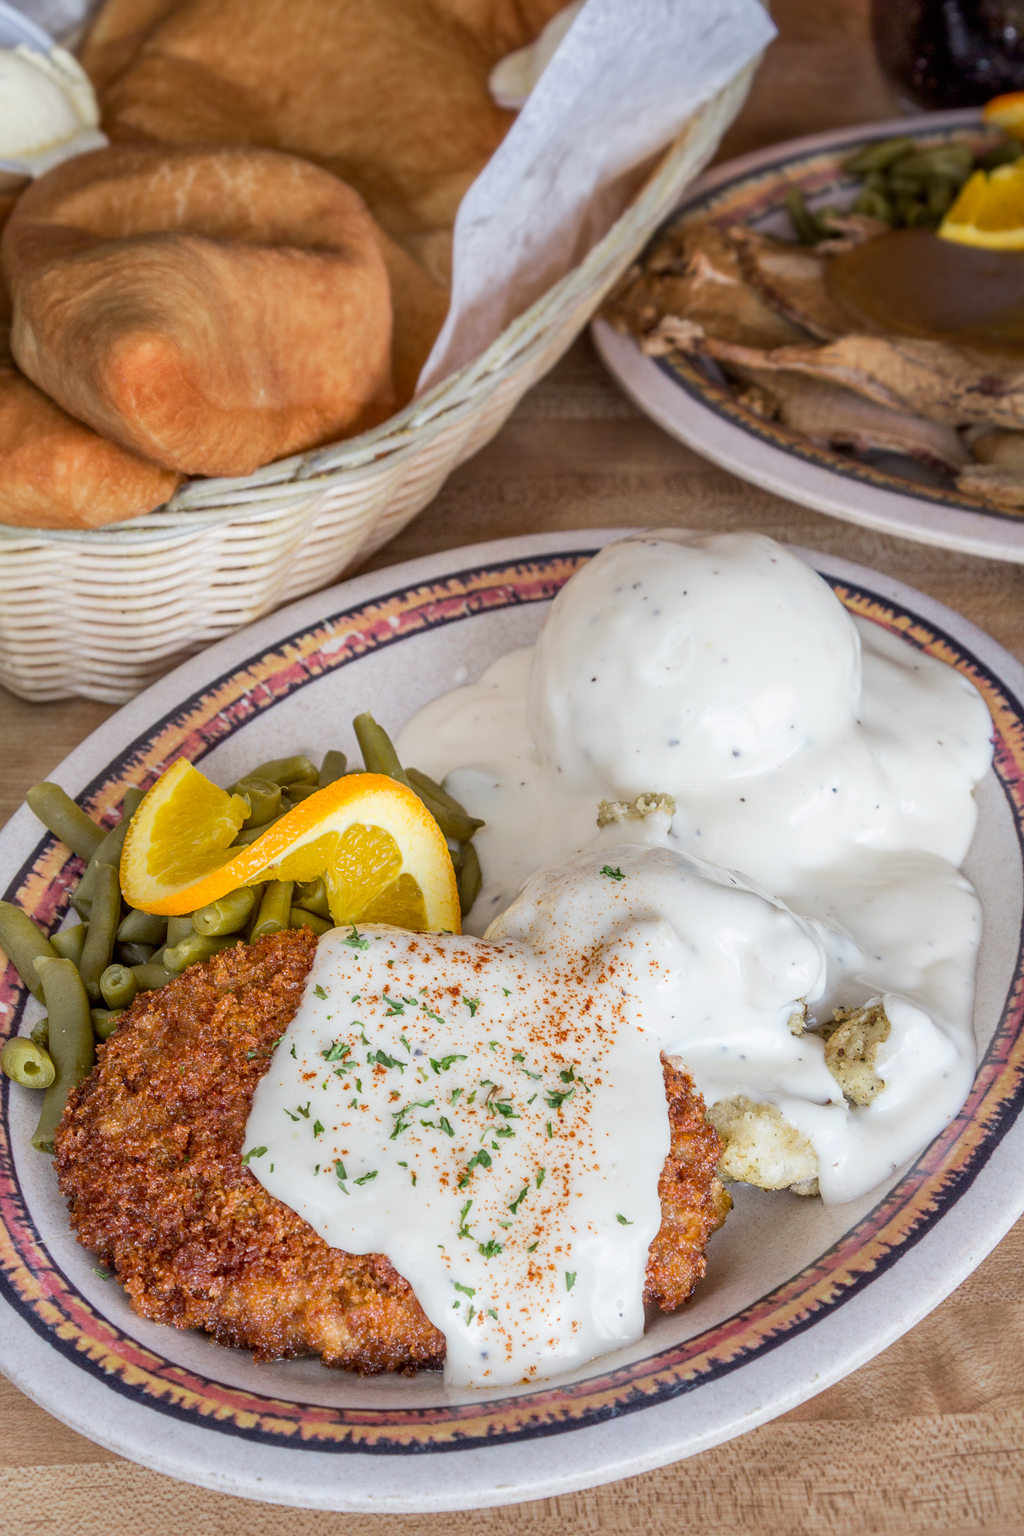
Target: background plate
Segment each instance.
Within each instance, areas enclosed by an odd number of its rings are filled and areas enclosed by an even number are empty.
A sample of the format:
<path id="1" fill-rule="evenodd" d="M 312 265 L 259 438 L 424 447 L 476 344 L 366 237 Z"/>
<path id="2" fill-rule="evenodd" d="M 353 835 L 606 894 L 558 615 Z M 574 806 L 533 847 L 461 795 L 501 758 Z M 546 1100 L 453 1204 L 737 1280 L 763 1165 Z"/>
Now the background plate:
<path id="1" fill-rule="evenodd" d="M 694 361 L 645 357 L 632 337 L 620 335 L 601 319 L 591 325 L 595 344 L 607 367 L 633 401 L 662 428 L 711 461 L 769 491 L 838 518 L 919 542 L 1010 561 L 1024 562 L 1024 513 L 998 510 L 949 486 L 919 486 L 838 452 L 820 448 L 776 422 L 765 421 L 740 403 L 727 386 L 712 379 Z M 792 239 L 792 225 L 784 206 L 785 193 L 793 184 L 802 188 L 812 208 L 850 203 L 857 184 L 843 175 L 840 164 L 860 146 L 899 134 L 915 136 L 924 147 L 972 129 L 982 138 L 976 110 L 935 113 L 844 129 L 776 145 L 716 167 L 691 187 L 669 225 L 712 220 L 724 226 L 742 223 Z"/>
<path id="2" fill-rule="evenodd" d="M 997 745 L 995 769 L 979 789 L 980 825 L 967 865 L 986 910 L 975 1016 L 982 1063 L 963 1114 L 908 1168 L 860 1202 L 827 1211 L 819 1202 L 740 1188 L 736 1211 L 712 1242 L 708 1276 L 690 1307 L 655 1324 L 642 1341 L 552 1383 L 495 1397 L 446 1391 L 437 1375 L 367 1381 L 302 1360 L 256 1367 L 248 1355 L 140 1319 L 70 1234 L 50 1164 L 28 1146 L 37 1102 L 4 1079 L 0 1101 L 0 1366 L 22 1390 L 74 1429 L 158 1471 L 225 1492 L 302 1507 L 398 1513 L 487 1506 L 564 1493 L 650 1469 L 717 1444 L 801 1402 L 869 1359 L 935 1307 L 985 1256 L 1024 1209 L 1024 1128 L 1018 1125 L 1024 1045 L 1021 939 L 1024 802 L 1024 672 L 992 639 L 924 595 L 859 567 L 806 553 L 851 609 L 971 676 L 991 707 Z M 289 750 L 355 749 L 348 721 L 367 706 L 392 730 L 431 697 L 476 676 L 498 655 L 533 639 L 556 590 L 614 531 L 513 539 L 451 552 L 359 578 L 283 610 L 186 664 L 120 711 L 52 774 L 93 816 L 114 820 L 126 785 L 146 785 L 176 757 L 185 755 L 224 783 L 258 760 Z M 60 924 L 81 865 L 22 808 L 0 835 L 0 889 L 51 930 Z M 0 1038 L 39 1014 L 11 969 L 0 980 Z"/>

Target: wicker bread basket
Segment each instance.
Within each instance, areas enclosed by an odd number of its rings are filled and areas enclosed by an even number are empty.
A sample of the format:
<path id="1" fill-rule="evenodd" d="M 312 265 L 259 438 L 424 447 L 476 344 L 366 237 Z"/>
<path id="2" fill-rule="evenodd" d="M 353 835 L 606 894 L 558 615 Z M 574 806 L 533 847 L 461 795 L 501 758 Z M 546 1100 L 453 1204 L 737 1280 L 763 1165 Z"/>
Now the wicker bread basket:
<path id="1" fill-rule="evenodd" d="M 27 700 L 48 701 L 76 695 L 122 704 L 172 665 L 274 608 L 337 579 L 345 568 L 378 549 L 429 503 L 452 470 L 491 439 L 529 388 L 554 365 L 588 321 L 596 307 L 707 161 L 746 95 L 756 60 L 689 119 L 630 207 L 581 263 L 506 329 L 484 354 L 372 432 L 273 464 L 245 478 L 189 482 L 165 507 L 127 523 L 93 531 L 30 531 L 0 526 L 0 683 Z"/>

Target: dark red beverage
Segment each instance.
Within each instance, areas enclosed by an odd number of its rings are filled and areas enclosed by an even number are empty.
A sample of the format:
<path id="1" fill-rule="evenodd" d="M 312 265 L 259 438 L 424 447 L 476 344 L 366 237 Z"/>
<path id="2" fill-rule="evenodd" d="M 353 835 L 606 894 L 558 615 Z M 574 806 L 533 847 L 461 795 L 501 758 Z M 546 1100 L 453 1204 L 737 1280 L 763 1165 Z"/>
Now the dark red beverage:
<path id="1" fill-rule="evenodd" d="M 872 0 L 872 22 L 876 51 L 883 71 L 908 104 L 927 109 L 945 109 L 980 105 L 998 94 L 1024 89 L 1024 0 Z"/>

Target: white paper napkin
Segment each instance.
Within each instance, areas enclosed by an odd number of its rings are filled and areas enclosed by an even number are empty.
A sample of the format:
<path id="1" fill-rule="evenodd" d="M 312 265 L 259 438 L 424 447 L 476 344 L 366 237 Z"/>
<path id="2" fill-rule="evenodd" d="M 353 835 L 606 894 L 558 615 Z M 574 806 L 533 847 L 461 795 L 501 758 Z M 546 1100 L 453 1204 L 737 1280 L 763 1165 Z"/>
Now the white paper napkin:
<path id="1" fill-rule="evenodd" d="M 668 144 L 695 109 L 719 91 L 770 42 L 776 31 L 759 0 L 588 0 L 502 145 L 466 194 L 455 222 L 452 302 L 448 317 L 420 378 L 419 394 L 481 354 L 509 323 L 582 259 L 626 208 L 656 153 Z"/>

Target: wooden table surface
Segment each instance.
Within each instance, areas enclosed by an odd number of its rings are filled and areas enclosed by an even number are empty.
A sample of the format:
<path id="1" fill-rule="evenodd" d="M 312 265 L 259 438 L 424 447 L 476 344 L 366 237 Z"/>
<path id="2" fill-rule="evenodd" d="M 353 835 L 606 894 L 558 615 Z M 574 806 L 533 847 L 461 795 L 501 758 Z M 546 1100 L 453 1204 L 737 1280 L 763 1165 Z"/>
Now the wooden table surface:
<path id="1" fill-rule="evenodd" d="M 185 1529 L 192 1536 L 449 1536 L 655 1531 L 664 1528 L 790 1536 L 796 1533 L 1020 1532 L 1024 1527 L 1024 1230 L 1022 1221 L 964 1285 L 913 1331 L 860 1371 L 767 1426 L 689 1461 L 595 1491 L 500 1510 L 441 1516 L 365 1517 L 297 1512 L 205 1492 L 136 1467 L 64 1428 L 0 1377 L 0 1536 L 102 1536 L 127 1527 L 137 1536 Z M 958 608 L 1024 661 L 1024 570 L 899 541 L 828 519 L 744 484 L 663 435 L 623 398 L 584 339 L 526 399 L 494 442 L 453 476 L 432 506 L 370 563 L 376 566 L 478 540 L 565 527 L 680 524 L 711 529 L 753 529 L 880 568 Z M 814 130 L 893 114 L 894 106 L 871 58 L 864 0 L 778 0 L 773 9 L 781 33 L 722 152 L 727 155 Z M 113 711 L 82 700 L 33 707 L 0 691 L 0 822 L 19 804 L 24 792 Z"/>

